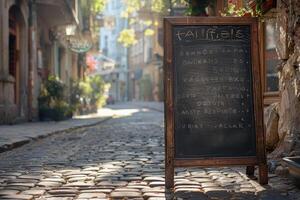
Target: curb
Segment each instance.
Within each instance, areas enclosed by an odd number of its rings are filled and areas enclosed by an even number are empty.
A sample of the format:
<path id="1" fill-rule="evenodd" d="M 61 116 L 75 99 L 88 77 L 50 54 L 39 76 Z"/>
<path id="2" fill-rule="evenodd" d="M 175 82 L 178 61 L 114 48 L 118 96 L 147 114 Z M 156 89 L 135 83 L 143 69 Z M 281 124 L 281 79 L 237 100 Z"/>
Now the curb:
<path id="1" fill-rule="evenodd" d="M 162 110 L 158 108 L 153 107 L 145 105 L 137 104 L 138 106 L 142 108 L 146 108 L 150 110 L 158 111 L 159 112 L 164 113 L 164 105 Z"/>
<path id="2" fill-rule="evenodd" d="M 145 108 L 159 112 L 164 113 L 164 111 L 156 108 L 145 106 L 143 107 Z"/>
<path id="3" fill-rule="evenodd" d="M 47 133 L 44 134 L 46 135 L 39 135 L 39 136 L 26 139 L 9 144 L 7 144 L 0 146 L 0 153 L 2 153 L 22 146 L 32 141 L 36 141 L 40 139 L 43 139 L 56 134 L 63 133 L 67 133 L 77 129 L 86 128 L 100 124 L 111 119 L 112 119 L 112 115 L 111 117 L 104 117 L 99 121 L 88 124 L 75 126 L 61 130 L 56 131 Z"/>

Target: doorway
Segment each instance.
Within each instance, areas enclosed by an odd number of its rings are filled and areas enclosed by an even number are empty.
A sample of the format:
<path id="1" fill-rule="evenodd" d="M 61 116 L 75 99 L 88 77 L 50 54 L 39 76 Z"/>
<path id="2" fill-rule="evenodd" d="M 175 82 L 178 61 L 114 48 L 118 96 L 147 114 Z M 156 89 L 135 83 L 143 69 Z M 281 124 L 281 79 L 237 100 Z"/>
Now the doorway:
<path id="1" fill-rule="evenodd" d="M 19 24 L 17 20 L 17 16 L 16 16 L 18 11 L 16 6 L 12 6 L 9 11 L 9 75 L 13 77 L 14 79 L 14 87 L 13 85 L 14 91 L 14 104 L 18 104 L 19 102 L 19 52 L 19 32 L 20 28 Z"/>

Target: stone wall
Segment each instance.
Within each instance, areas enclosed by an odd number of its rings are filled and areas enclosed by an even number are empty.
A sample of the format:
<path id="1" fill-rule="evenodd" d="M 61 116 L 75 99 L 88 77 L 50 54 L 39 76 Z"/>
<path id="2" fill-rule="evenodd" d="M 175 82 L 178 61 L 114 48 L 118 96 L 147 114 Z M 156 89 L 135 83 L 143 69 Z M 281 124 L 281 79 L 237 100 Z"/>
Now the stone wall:
<path id="1" fill-rule="evenodd" d="M 0 53 L 1 51 L 0 60 L 0 124 L 14 123 L 20 120 L 26 120 L 28 111 L 27 99 L 28 89 L 28 36 L 28 0 L 2 0 L 0 3 L 0 26 L 1 24 L 0 33 Z M 14 77 L 9 74 L 9 21 L 8 23 L 9 15 L 9 10 L 13 5 L 17 5 L 18 9 L 18 13 L 16 13 L 16 17 L 18 21 L 20 26 L 19 35 L 19 40 L 18 67 L 18 91 L 17 89 L 19 98 L 18 102 L 15 102 L 15 95 L 14 84 L 16 81 Z"/>
<path id="2" fill-rule="evenodd" d="M 279 67 L 279 86 L 281 98 L 278 107 L 278 132 L 274 131 L 275 136 L 271 138 L 276 138 L 276 134 L 278 134 L 278 142 L 274 151 L 272 152 L 271 157 L 275 158 L 290 155 L 300 155 L 300 143 L 299 139 L 300 133 L 300 0 L 286 1 L 278 0 L 278 7 L 277 28 L 278 26 L 277 50 L 278 54 L 281 60 L 281 64 Z"/>

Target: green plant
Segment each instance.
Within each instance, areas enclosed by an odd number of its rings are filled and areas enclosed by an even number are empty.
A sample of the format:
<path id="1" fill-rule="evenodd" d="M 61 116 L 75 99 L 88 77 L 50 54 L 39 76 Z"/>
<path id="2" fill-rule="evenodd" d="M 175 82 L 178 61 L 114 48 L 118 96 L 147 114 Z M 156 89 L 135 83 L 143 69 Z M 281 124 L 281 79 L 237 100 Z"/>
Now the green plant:
<path id="1" fill-rule="evenodd" d="M 38 99 L 39 103 L 39 115 L 41 120 L 53 120 L 57 121 L 65 119 L 72 116 L 72 109 L 69 105 L 65 100 L 65 92 L 66 86 L 57 78 L 53 76 L 49 76 L 47 80 L 42 84 L 39 97 Z"/>
<path id="2" fill-rule="evenodd" d="M 90 83 L 93 93 L 92 91 L 91 98 L 91 103 L 97 106 L 97 107 L 101 107 L 105 104 L 105 100 L 106 100 L 104 95 L 105 87 L 106 84 L 105 83 L 101 77 L 102 76 L 94 76 L 90 78 Z"/>
<path id="3" fill-rule="evenodd" d="M 145 75 L 144 75 L 140 81 L 140 86 L 141 96 L 143 100 L 153 100 L 153 96 L 152 91 L 153 90 L 152 86 L 152 82 L 150 77 L 151 76 L 147 74 Z"/>
<path id="4" fill-rule="evenodd" d="M 239 17 L 244 16 L 248 14 L 251 16 L 255 15 L 254 14 L 253 10 L 248 6 L 247 7 L 243 7 L 238 9 L 235 5 L 236 4 L 229 3 L 227 7 L 224 11 L 224 12 L 221 13 L 222 16 L 237 16 Z"/>
<path id="5" fill-rule="evenodd" d="M 60 121 L 70 117 L 72 117 L 72 111 L 67 102 L 60 100 L 62 101 L 56 101 L 53 106 L 52 109 L 52 116 L 51 118 L 56 121 Z"/>
<path id="6" fill-rule="evenodd" d="M 256 13 L 258 16 L 262 15 L 262 7 L 263 3 L 267 2 L 265 1 L 267 0 L 255 0 L 256 6 Z"/>
<path id="7" fill-rule="evenodd" d="M 82 91 L 79 85 L 79 81 L 75 80 L 71 80 L 70 83 L 71 81 L 70 88 L 70 92 L 69 99 L 70 107 L 73 113 L 75 113 L 80 107 L 81 103 Z"/>
<path id="8" fill-rule="evenodd" d="M 267 1 L 265 0 L 255 0 L 255 7 L 256 5 L 255 11 L 247 5 L 244 7 L 240 8 L 236 8 L 236 6 L 231 2 L 233 1 L 228 1 L 228 5 L 227 7 L 222 14 L 224 16 L 243 16 L 248 14 L 254 16 L 254 15 L 259 16 L 263 15 L 262 14 L 262 5 Z M 215 2 L 216 1 L 206 0 L 201 1 L 195 0 L 184 0 L 188 3 L 188 7 L 186 13 L 188 15 L 197 16 L 201 16 L 206 15 L 206 11 L 205 9 L 210 5 L 214 4 Z"/>
<path id="9" fill-rule="evenodd" d="M 206 9 L 208 5 L 209 7 L 209 0 L 198 1 L 196 0 L 185 0 L 188 4 L 188 9 L 187 7 L 186 13 L 187 15 L 196 16 L 205 16 L 206 14 Z"/>
<path id="10" fill-rule="evenodd" d="M 56 100 L 62 100 L 64 98 L 64 94 L 65 86 L 57 77 L 53 76 L 49 76 L 47 81 L 45 83 L 45 88 L 47 92 L 47 95 L 51 97 Z"/>

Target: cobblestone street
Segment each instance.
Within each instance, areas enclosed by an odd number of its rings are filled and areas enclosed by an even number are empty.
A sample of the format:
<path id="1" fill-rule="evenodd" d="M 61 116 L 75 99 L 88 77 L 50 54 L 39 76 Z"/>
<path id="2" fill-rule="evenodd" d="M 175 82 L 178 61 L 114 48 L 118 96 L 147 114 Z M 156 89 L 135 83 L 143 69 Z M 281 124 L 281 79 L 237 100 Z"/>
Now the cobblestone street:
<path id="1" fill-rule="evenodd" d="M 159 200 L 166 199 L 191 199 L 198 200 L 215 199 L 248 200 L 254 199 L 269 200 L 300 199 L 300 190 L 296 189 L 288 178 L 278 177 L 274 174 L 270 174 L 270 185 L 261 187 L 256 181 L 248 179 L 245 175 L 245 168 L 200 168 L 176 169 L 175 184 L 175 198 L 170 194 L 165 194 L 164 185 L 164 136 L 163 113 L 158 111 L 127 104 L 126 106 L 116 105 L 111 108 L 127 114 L 116 115 L 111 119 L 91 127 L 79 128 L 69 132 L 64 132 L 31 142 L 18 148 L 0 154 L 0 199 L 24 199 L 29 200 L 33 199 L 46 200 L 93 199 L 137 199 Z"/>

